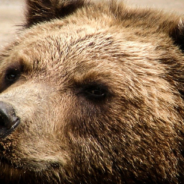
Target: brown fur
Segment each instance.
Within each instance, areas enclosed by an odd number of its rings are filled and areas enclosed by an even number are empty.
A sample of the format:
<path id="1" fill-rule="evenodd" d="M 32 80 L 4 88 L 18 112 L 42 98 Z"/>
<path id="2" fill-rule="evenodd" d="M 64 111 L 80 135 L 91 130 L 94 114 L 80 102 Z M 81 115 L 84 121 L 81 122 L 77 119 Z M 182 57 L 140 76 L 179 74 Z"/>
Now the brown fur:
<path id="1" fill-rule="evenodd" d="M 182 20 L 176 15 L 165 14 L 154 10 L 128 8 L 124 4 L 113 1 L 92 3 L 87 1 L 67 0 L 27 0 L 27 22 L 24 29 L 16 40 L 1 52 L 0 59 L 0 100 L 12 105 L 21 122 L 17 128 L 8 136 L 0 139 L 0 183 L 29 184 L 70 184 L 135 184 L 139 183 L 166 184 L 178 184 L 184 182 L 184 126 L 183 122 L 184 112 L 183 103 L 184 87 L 184 54 L 184 26 Z M 18 71 L 17 77 L 11 84 L 7 82 L 7 72 L 11 73 L 12 69 Z"/>

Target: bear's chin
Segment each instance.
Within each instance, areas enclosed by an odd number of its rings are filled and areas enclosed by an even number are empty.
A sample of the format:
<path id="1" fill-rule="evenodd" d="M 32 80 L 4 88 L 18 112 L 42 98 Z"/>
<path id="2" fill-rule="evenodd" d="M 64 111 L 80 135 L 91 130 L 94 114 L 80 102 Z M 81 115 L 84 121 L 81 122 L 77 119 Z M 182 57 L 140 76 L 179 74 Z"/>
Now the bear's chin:
<path id="1" fill-rule="evenodd" d="M 43 172 L 36 172 L 29 170 L 24 169 L 26 168 L 21 167 L 16 168 L 16 166 L 13 166 L 7 163 L 3 162 L 1 162 L 0 165 L 0 171 L 1 169 L 0 176 L 0 183 L 3 184 L 36 184 L 40 183 L 40 182 L 44 175 L 46 175 L 45 176 L 46 181 L 42 181 L 44 182 L 42 183 L 47 183 L 48 179 L 49 178 L 46 179 L 46 176 L 48 175 Z"/>
<path id="2" fill-rule="evenodd" d="M 66 174 L 63 170 L 63 169 L 59 167 L 56 163 L 51 163 L 47 164 L 45 163 L 39 162 L 40 167 L 35 167 L 38 166 L 38 163 L 34 164 L 22 163 L 16 164 L 4 158 L 0 158 L 0 184 L 40 184 L 40 182 L 43 184 L 60 183 L 61 181 L 66 184 L 68 183 Z"/>
<path id="3" fill-rule="evenodd" d="M 1 159 L 0 166 L 0 171 L 1 169 L 0 176 L 0 183 L 4 184 L 5 183 L 9 184 L 13 183 L 17 183 L 23 179 L 21 178 L 25 178 L 26 172 L 27 171 L 23 171 L 21 168 L 17 168 L 10 163 L 4 159 Z M 21 181 L 20 183 L 22 183 Z M 23 176 L 25 177 L 22 177 Z"/>

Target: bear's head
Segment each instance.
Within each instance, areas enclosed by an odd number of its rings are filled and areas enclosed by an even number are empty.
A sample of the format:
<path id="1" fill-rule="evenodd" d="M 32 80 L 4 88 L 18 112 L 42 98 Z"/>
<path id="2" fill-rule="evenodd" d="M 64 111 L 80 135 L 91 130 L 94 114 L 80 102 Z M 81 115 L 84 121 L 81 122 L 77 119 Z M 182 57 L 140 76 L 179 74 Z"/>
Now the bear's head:
<path id="1" fill-rule="evenodd" d="M 165 14 L 156 10 L 136 9 L 126 7 L 121 2 L 109 1 L 92 2 L 81 0 L 27 0 L 26 24 L 16 39 L 0 53 L 0 183 L 7 184 L 98 184 L 135 184 L 140 183 L 175 184 L 184 182 L 184 124 L 183 120 L 184 116 L 184 25 L 181 18 L 173 14 Z"/>

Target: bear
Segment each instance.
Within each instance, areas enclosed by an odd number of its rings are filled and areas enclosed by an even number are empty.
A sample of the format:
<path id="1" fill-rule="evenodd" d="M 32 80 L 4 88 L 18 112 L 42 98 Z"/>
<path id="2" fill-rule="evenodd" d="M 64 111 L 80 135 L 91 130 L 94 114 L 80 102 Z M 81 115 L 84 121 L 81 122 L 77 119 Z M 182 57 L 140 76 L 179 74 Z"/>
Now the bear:
<path id="1" fill-rule="evenodd" d="M 121 1 L 110 0 L 106 1 L 71 0 L 26 0 L 25 22 L 14 41 L 4 48 L 0 54 L 0 184 L 7 184 L 157 184 L 179 184 L 184 183 L 184 23 L 183 18 L 178 15 L 150 9 L 128 7 Z"/>

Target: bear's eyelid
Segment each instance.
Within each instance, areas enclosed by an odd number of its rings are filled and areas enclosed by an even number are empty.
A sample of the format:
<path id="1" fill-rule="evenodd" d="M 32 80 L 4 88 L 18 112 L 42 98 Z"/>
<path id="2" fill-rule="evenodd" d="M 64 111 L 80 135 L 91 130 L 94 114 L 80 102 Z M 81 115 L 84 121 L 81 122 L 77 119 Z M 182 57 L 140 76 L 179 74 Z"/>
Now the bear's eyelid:
<path id="1" fill-rule="evenodd" d="M 13 64 L 7 67 L 6 72 L 10 71 L 11 70 L 20 70 L 21 72 L 22 67 L 21 63 L 20 63 L 16 62 L 18 63 L 13 63 Z"/>

